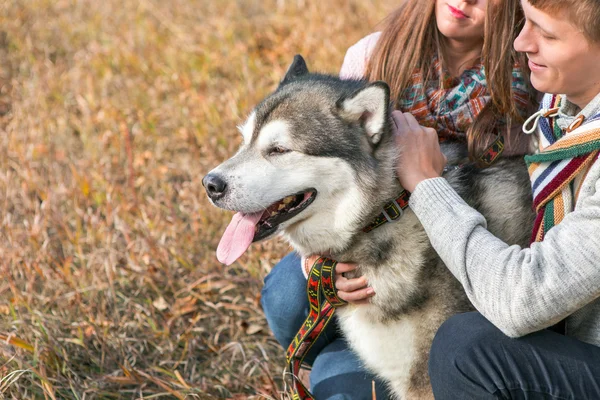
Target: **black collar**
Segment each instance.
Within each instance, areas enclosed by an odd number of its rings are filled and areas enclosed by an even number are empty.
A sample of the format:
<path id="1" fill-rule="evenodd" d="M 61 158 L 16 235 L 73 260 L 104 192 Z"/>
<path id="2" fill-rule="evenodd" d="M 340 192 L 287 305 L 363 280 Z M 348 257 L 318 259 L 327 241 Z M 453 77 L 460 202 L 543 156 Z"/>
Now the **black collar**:
<path id="1" fill-rule="evenodd" d="M 403 214 L 403 210 L 407 208 L 409 205 L 410 192 L 403 190 L 402 191 L 395 200 L 393 200 L 384 206 L 381 213 L 376 217 L 375 217 L 374 221 L 361 230 L 366 233 L 388 222 L 392 222 L 400 218 Z"/>

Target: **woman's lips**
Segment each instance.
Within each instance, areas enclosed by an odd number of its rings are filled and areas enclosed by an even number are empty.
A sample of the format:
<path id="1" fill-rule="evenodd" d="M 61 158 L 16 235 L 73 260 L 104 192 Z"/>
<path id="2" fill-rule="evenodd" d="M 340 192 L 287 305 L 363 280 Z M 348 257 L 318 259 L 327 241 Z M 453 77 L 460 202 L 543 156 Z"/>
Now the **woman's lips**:
<path id="1" fill-rule="evenodd" d="M 528 60 L 528 65 L 531 71 L 538 71 L 542 70 L 546 68 L 544 65 L 538 64 L 532 61 L 533 60 Z"/>
<path id="2" fill-rule="evenodd" d="M 465 14 L 460 10 L 456 8 L 449 5 L 448 6 L 450 12 L 455 18 L 459 19 L 463 19 L 468 18 L 466 14 Z"/>

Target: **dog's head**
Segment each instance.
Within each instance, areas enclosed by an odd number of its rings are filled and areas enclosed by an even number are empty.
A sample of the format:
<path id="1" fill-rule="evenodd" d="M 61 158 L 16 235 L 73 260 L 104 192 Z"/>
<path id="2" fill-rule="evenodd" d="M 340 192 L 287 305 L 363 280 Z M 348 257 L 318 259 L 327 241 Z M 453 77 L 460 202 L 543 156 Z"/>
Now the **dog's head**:
<path id="1" fill-rule="evenodd" d="M 237 212 L 222 238 L 217 253 L 219 260 L 230 265 L 254 242 L 282 232 L 296 249 L 304 253 L 312 253 L 343 249 L 372 213 L 373 207 L 378 207 L 397 192 L 393 170 L 395 151 L 392 144 L 389 110 L 389 88 L 384 82 L 343 81 L 335 77 L 309 73 L 303 58 L 297 55 L 276 91 L 258 104 L 240 129 L 244 141 L 237 153 L 204 177 L 203 184 L 213 204 L 221 208 Z"/>

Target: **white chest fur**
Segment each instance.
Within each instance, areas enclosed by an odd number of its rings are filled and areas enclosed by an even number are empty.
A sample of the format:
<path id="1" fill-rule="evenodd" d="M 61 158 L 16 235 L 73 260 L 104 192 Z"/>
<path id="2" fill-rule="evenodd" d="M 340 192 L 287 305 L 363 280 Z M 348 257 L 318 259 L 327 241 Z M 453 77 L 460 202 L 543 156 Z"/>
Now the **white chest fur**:
<path id="1" fill-rule="evenodd" d="M 401 388 L 407 386 L 411 368 L 415 359 L 415 322 L 408 318 L 397 321 L 392 321 L 385 323 L 375 321 L 372 317 L 374 311 L 370 305 L 353 306 L 349 305 L 339 308 L 336 312 L 340 326 L 350 346 L 358 355 L 365 364 L 367 368 L 384 378 L 393 383 L 393 388 L 396 393 L 401 392 Z"/>

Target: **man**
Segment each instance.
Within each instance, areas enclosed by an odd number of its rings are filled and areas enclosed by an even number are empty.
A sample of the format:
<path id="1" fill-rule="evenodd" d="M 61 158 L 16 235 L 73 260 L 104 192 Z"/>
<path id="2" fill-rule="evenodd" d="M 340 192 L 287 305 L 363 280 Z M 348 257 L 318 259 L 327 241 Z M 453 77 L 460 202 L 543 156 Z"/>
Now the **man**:
<path id="1" fill-rule="evenodd" d="M 600 223 L 600 24 L 600 0 L 521 0 L 527 22 L 514 44 L 515 49 L 527 53 L 532 85 L 538 90 L 546 93 L 540 111 L 525 125 L 524 130 L 534 130 L 540 148 L 537 154 L 526 157 L 531 175 L 535 207 L 538 214 L 530 248 L 522 249 L 502 242 L 485 229 L 485 221 L 479 213 L 465 204 L 440 175 L 446 160 L 440 152 L 436 132 L 419 126 L 410 114 L 393 113 L 397 129 L 397 143 L 402 152 L 397 171 L 401 184 L 412 193 L 410 205 L 424 226 L 435 249 L 462 285 L 478 312 L 459 315 L 450 319 L 440 328 L 432 345 L 429 368 L 435 399 L 531 398 L 600 399 Z"/>

